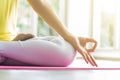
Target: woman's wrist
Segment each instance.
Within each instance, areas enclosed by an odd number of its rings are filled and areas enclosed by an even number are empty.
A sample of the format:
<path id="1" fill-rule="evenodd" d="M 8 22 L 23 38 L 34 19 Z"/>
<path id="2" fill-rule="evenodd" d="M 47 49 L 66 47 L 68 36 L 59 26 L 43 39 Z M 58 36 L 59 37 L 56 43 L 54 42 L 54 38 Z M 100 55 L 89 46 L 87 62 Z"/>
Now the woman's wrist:
<path id="1" fill-rule="evenodd" d="M 69 42 L 70 40 L 76 37 L 76 36 L 71 33 L 67 33 L 66 35 L 63 35 L 63 38 L 67 41 Z"/>

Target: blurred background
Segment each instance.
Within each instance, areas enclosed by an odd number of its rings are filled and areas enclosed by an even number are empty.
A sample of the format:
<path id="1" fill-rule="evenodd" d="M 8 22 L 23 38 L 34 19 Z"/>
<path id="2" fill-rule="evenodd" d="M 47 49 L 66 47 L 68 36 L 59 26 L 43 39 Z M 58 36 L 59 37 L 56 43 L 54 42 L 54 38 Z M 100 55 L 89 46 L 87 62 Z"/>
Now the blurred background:
<path id="1" fill-rule="evenodd" d="M 74 34 L 77 35 L 85 37 L 91 37 L 97 40 L 98 42 L 97 53 L 101 53 L 105 53 L 104 56 L 116 57 L 118 58 L 114 60 L 118 60 L 120 59 L 119 55 L 120 51 L 119 48 L 120 50 L 120 0 L 44 0 L 46 1 L 50 4 L 56 13 L 59 17 L 61 21 L 65 24 L 69 31 Z M 50 29 L 49 25 L 46 24 L 33 10 L 28 4 L 26 0 L 19 0 L 18 12 L 17 29 L 19 33 L 32 33 L 38 36 L 50 36 L 48 35 L 58 36 L 58 34 L 54 31 Z M 99 54 L 100 57 L 101 54 Z M 108 53 L 110 54 L 105 54 Z"/>
<path id="2" fill-rule="evenodd" d="M 76 35 L 88 37 L 91 37 L 96 38 L 99 44 L 98 48 L 115 49 L 119 49 L 120 47 L 120 25 L 120 4 L 119 6 L 120 2 L 119 0 L 80 0 L 45 0 L 50 3 L 50 4 L 61 20 L 72 33 Z M 38 36 L 55 35 L 56 37 L 57 33 L 49 28 L 49 25 L 46 24 L 31 8 L 26 1 L 27 0 L 19 0 L 18 15 L 17 25 L 19 33 L 20 32 L 31 33 L 31 32 L 37 35 Z"/>

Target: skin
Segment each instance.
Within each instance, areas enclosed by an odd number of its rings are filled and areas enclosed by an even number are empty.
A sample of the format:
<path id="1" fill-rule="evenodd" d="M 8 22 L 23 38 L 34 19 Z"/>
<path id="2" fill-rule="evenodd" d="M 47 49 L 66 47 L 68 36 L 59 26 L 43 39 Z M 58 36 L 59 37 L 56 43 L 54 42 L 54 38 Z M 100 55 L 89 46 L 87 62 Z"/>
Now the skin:
<path id="1" fill-rule="evenodd" d="M 33 38 L 35 36 L 32 34 L 19 34 L 12 40 L 15 41 L 20 41 L 18 40 L 23 41 L 24 41 L 28 39 Z"/>
<path id="2" fill-rule="evenodd" d="M 99 66 L 97 65 L 94 58 L 90 53 L 95 51 L 97 45 L 97 41 L 91 38 L 88 38 L 76 36 L 70 33 L 65 26 L 60 20 L 51 7 L 50 5 L 49 7 L 49 4 L 43 0 L 27 0 L 28 2 L 37 14 L 45 21 L 46 21 L 47 24 L 59 34 L 74 47 L 76 50 L 77 51 L 80 53 L 88 65 L 89 62 L 92 66 L 97 66 L 95 67 Z M 13 40 L 15 41 L 20 40 L 24 40 L 34 37 L 32 34 L 20 34 Z M 90 49 L 86 49 L 86 45 L 89 41 L 90 42 L 94 44 L 94 46 Z"/>

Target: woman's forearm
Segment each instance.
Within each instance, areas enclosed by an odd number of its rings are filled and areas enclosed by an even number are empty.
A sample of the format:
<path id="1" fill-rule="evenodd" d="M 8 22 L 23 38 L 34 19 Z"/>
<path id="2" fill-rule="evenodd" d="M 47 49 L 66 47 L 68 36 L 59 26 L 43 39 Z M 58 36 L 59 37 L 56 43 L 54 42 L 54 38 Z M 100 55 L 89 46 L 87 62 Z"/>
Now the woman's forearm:
<path id="1" fill-rule="evenodd" d="M 64 25 L 63 23 L 62 25 L 62 23 L 58 17 L 49 5 L 48 3 L 43 0 L 28 0 L 28 1 L 35 11 L 47 22 L 48 25 L 49 23 L 50 27 L 51 27 L 65 39 L 67 40 L 68 36 L 71 36 L 71 34 Z"/>

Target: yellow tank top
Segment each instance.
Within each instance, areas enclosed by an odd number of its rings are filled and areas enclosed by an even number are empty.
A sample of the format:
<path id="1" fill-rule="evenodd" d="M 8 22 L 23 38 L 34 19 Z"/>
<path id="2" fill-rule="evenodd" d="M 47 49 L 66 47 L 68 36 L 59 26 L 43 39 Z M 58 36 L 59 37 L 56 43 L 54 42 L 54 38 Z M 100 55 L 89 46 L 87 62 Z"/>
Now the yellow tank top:
<path id="1" fill-rule="evenodd" d="M 13 39 L 16 35 L 16 19 L 17 15 L 16 17 L 17 5 L 17 0 L 0 0 L 0 40 L 9 41 Z"/>

